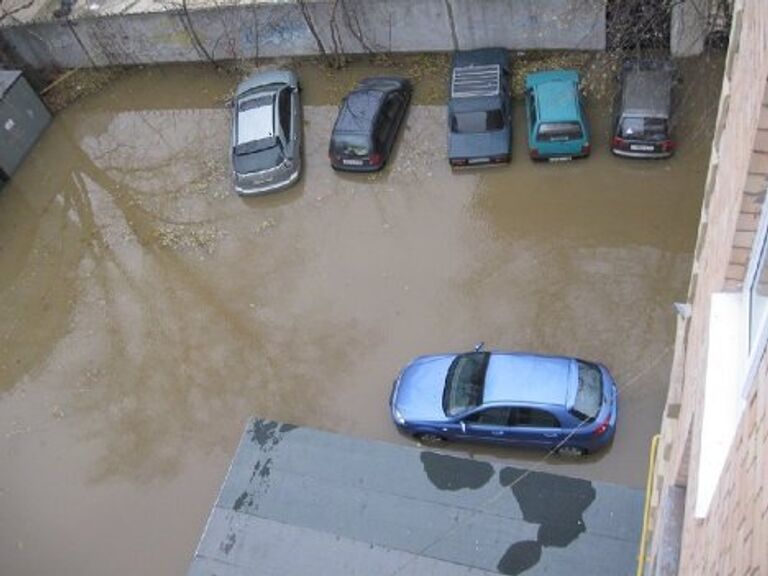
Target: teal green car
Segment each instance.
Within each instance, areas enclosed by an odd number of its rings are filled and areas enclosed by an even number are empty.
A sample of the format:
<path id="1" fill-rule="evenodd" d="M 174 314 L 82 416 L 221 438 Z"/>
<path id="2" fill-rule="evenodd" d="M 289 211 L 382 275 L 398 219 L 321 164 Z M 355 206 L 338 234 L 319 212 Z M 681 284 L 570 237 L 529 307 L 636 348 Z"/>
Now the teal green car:
<path id="1" fill-rule="evenodd" d="M 591 150 L 589 129 L 579 89 L 579 74 L 573 70 L 554 70 L 527 74 L 525 82 L 526 108 L 529 151 L 531 158 L 535 160 L 569 160 L 576 157 L 587 157 Z"/>

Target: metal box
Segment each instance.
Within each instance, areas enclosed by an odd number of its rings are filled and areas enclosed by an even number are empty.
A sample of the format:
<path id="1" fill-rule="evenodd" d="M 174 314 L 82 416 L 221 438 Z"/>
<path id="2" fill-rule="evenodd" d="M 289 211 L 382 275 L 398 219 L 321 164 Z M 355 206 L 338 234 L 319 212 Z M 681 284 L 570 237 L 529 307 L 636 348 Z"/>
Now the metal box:
<path id="1" fill-rule="evenodd" d="M 51 114 L 20 72 L 0 70 L 0 185 L 13 174 L 51 121 Z"/>

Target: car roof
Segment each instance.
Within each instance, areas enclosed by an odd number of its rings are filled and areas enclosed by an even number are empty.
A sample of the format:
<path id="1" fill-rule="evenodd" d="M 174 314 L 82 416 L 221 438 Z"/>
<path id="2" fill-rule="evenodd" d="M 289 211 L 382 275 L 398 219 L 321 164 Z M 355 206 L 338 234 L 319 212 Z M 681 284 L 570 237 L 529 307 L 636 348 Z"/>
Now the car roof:
<path id="1" fill-rule="evenodd" d="M 580 115 L 577 104 L 578 76 L 553 76 L 540 78 L 535 82 L 537 110 L 539 119 L 544 122 L 548 122 L 568 120 L 580 120 Z"/>
<path id="2" fill-rule="evenodd" d="M 629 70 L 624 77 L 622 100 L 622 114 L 627 115 L 655 116 L 660 117 L 669 117 L 671 102 L 671 92 L 673 81 L 673 74 L 667 70 Z"/>
<path id="3" fill-rule="evenodd" d="M 238 100 L 237 121 L 237 140 L 239 144 L 275 137 L 274 108 L 275 92 L 257 92 Z"/>
<path id="4" fill-rule="evenodd" d="M 374 118 L 386 94 L 386 93 L 376 89 L 361 89 L 350 92 L 343 102 L 333 132 L 359 133 L 368 134 L 372 128 Z"/>
<path id="5" fill-rule="evenodd" d="M 577 377 L 575 373 L 575 360 L 567 357 L 558 357 L 519 353 L 492 353 L 486 372 L 483 403 L 547 404 L 565 406 L 571 382 Z"/>

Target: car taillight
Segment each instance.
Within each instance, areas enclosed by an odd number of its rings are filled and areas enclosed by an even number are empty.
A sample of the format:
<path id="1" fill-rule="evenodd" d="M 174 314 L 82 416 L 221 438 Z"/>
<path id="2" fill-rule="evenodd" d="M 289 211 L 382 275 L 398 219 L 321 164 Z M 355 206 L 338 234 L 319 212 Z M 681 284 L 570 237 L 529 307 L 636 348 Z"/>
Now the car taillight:
<path id="1" fill-rule="evenodd" d="M 377 165 L 381 164 L 382 160 L 382 155 L 379 153 L 371 153 L 368 160 L 370 165 Z"/>
<path id="2" fill-rule="evenodd" d="M 622 138 L 618 137 L 614 137 L 612 141 L 612 147 L 620 149 L 624 147 L 626 143 Z"/>
<path id="3" fill-rule="evenodd" d="M 603 434 L 608 430 L 610 423 L 610 412 L 604 421 L 600 423 L 593 433 L 594 436 L 599 436 Z"/>
<path id="4" fill-rule="evenodd" d="M 666 140 L 661 143 L 662 151 L 665 152 L 670 152 L 674 150 L 675 148 L 675 144 L 673 140 Z"/>
<path id="5" fill-rule="evenodd" d="M 538 149 L 536 148 L 531 148 L 530 151 L 530 157 L 534 159 L 538 159 L 541 157 Z"/>
<path id="6" fill-rule="evenodd" d="M 451 159 L 450 162 L 451 166 L 464 166 L 468 164 L 468 160 L 466 159 Z"/>
<path id="7" fill-rule="evenodd" d="M 584 143 L 581 148 L 581 154 L 586 155 L 590 154 L 591 150 L 591 145 L 588 143 Z"/>

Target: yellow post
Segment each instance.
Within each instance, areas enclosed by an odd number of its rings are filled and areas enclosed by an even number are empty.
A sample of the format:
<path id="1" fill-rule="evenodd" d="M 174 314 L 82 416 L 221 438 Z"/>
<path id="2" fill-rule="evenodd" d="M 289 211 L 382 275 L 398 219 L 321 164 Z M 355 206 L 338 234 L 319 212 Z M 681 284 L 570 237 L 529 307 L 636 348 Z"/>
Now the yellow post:
<path id="1" fill-rule="evenodd" d="M 645 568 L 648 525 L 650 510 L 650 504 L 655 482 L 655 469 L 656 455 L 660 434 L 656 434 L 652 439 L 649 455 L 649 462 L 646 486 L 645 504 L 644 508 L 643 521 L 637 567 L 636 576 L 642 576 Z"/>

